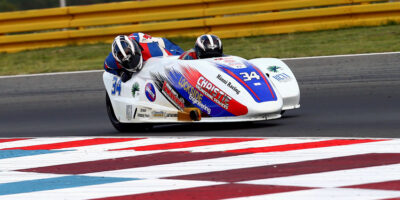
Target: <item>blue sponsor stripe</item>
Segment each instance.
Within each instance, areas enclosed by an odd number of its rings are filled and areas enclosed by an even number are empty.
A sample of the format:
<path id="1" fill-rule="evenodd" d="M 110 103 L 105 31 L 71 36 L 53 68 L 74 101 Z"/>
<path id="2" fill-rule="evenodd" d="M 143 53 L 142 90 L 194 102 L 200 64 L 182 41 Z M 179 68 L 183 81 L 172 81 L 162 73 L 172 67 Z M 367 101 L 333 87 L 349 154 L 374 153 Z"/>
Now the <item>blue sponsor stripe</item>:
<path id="1" fill-rule="evenodd" d="M 232 68 L 226 65 L 216 63 L 216 66 L 222 70 L 225 73 L 233 78 L 246 89 L 256 102 L 276 101 L 277 99 L 276 95 L 267 79 L 258 69 L 248 62 L 245 61 L 243 62 L 246 66 L 246 68 L 242 68 L 236 69 L 237 68 Z M 255 73 L 259 78 L 250 78 L 251 73 Z M 247 75 L 249 79 L 247 81 L 242 75 Z"/>
<path id="2" fill-rule="evenodd" d="M 68 151 L 72 151 L 70 150 L 0 150 L 0 159 L 4 159 L 18 157 L 28 156 L 44 154 L 55 153 Z"/>
<path id="3" fill-rule="evenodd" d="M 8 183 L 0 184 L 0 195 L 6 195 L 23 193 L 43 191 L 49 190 L 69 188 L 77 187 L 94 185 L 110 183 L 127 181 L 136 180 L 141 180 L 134 178 L 126 178 L 104 177 L 84 176 L 78 175 L 74 175 L 70 176 L 66 176 L 53 178 L 33 180 L 17 182 Z"/>
<path id="4" fill-rule="evenodd" d="M 168 79 L 172 84 L 181 96 L 187 101 L 188 101 L 198 108 L 203 112 L 213 117 L 223 117 L 236 116 L 234 115 L 223 108 L 204 95 L 201 102 L 196 101 L 195 98 L 190 98 L 190 94 L 188 93 L 192 90 L 194 90 L 198 91 L 195 87 L 190 84 L 188 80 L 179 72 L 173 70 L 169 72 L 169 77 Z M 181 86 L 183 85 L 190 85 L 186 89 Z"/>

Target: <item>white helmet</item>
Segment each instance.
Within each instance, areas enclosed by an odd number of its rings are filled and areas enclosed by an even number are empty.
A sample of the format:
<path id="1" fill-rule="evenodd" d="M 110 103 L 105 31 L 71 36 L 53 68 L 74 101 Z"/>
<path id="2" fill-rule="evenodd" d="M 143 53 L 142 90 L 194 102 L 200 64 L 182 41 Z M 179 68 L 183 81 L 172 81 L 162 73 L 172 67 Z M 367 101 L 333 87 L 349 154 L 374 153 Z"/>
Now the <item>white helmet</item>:
<path id="1" fill-rule="evenodd" d="M 129 39 L 129 37 L 125 35 L 120 35 L 115 38 L 113 43 L 112 46 L 112 54 L 116 61 L 125 69 L 130 72 L 137 72 L 141 70 L 143 61 L 141 50 L 142 50 L 139 44 L 134 40 Z"/>
<path id="2" fill-rule="evenodd" d="M 196 41 L 195 46 L 194 48 L 198 58 L 203 59 L 203 58 L 222 57 L 223 55 L 223 48 L 222 43 L 218 36 L 213 35 L 209 34 L 205 34 L 200 36 L 199 36 Z"/>

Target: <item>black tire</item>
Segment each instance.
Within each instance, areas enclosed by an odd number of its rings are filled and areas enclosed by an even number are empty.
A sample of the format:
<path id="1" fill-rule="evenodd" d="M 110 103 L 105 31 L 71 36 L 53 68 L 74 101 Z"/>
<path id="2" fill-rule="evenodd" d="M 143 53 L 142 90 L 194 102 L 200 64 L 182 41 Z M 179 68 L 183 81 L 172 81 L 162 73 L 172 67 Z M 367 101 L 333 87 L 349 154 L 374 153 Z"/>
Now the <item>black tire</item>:
<path id="1" fill-rule="evenodd" d="M 151 124 L 138 124 L 122 123 L 116 118 L 111 102 L 109 97 L 107 93 L 106 94 L 106 101 L 107 113 L 110 120 L 115 129 L 116 129 L 120 132 L 128 132 L 143 131 L 151 128 L 152 127 Z"/>

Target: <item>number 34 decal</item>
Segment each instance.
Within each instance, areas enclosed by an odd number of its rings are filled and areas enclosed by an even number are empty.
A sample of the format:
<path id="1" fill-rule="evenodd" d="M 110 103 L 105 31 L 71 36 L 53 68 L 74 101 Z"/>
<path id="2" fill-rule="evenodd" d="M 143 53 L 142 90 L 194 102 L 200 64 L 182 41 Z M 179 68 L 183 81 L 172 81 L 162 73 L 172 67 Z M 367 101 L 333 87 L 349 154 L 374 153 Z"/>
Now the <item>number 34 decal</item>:
<path id="1" fill-rule="evenodd" d="M 255 72 L 254 71 L 250 73 L 250 74 L 246 72 L 243 72 L 239 74 L 243 77 L 244 82 L 245 81 L 251 81 L 253 79 L 260 80 L 260 76 Z"/>
<path id="2" fill-rule="evenodd" d="M 121 92 L 121 79 L 117 78 L 119 77 L 114 76 L 113 81 L 111 92 L 112 95 L 116 95 L 117 92 L 120 97 Z"/>

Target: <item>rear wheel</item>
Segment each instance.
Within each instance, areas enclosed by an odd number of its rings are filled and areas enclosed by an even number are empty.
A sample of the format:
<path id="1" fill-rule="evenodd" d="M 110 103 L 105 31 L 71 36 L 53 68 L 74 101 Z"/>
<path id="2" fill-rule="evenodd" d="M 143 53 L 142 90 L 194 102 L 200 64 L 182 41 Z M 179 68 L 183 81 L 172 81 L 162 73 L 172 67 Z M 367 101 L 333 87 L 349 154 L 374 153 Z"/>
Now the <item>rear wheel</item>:
<path id="1" fill-rule="evenodd" d="M 143 131 L 148 129 L 152 127 L 150 124 L 138 124 L 122 123 L 116 118 L 111 102 L 109 97 L 107 93 L 106 94 L 106 101 L 107 113 L 110 120 L 115 129 L 116 129 L 120 132 L 128 132 Z"/>

